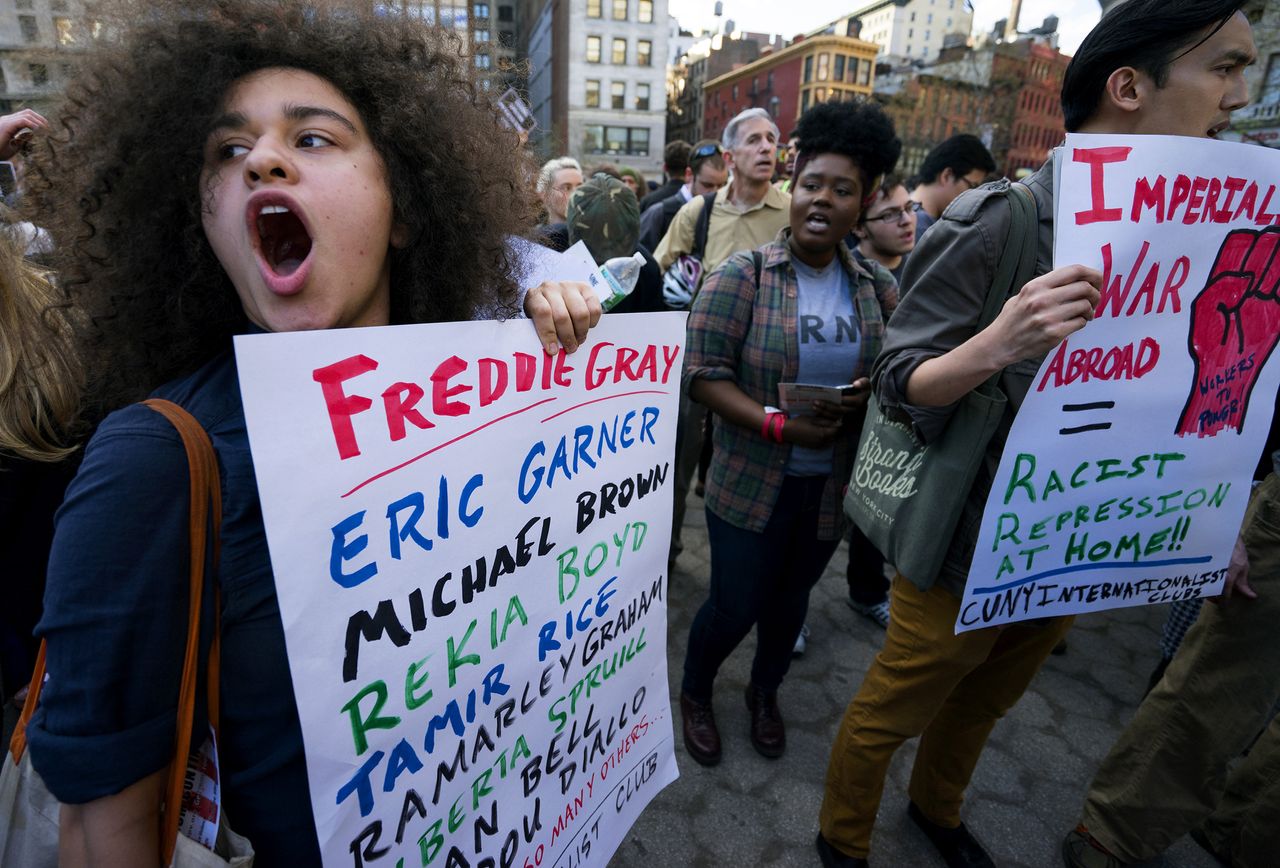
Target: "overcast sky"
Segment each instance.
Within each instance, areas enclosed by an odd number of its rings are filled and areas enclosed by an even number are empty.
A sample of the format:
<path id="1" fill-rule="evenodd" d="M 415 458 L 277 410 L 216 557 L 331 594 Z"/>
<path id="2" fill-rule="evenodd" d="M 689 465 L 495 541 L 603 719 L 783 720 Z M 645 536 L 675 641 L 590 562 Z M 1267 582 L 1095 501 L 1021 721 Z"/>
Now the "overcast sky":
<path id="1" fill-rule="evenodd" d="M 718 26 L 714 14 L 715 0 L 669 0 L 669 12 L 677 18 L 683 27 L 696 33 L 703 29 L 721 30 L 724 19 L 732 19 L 737 29 L 755 32 L 779 33 L 787 38 L 815 28 L 865 5 L 869 0 L 805 0 L 788 4 L 785 0 L 724 0 L 724 15 Z M 1038 26 L 1048 14 L 1056 14 L 1060 17 L 1061 49 L 1070 54 L 1101 16 L 1098 0 L 1024 0 L 1020 23 L 1023 30 Z M 1008 16 L 1009 3 L 998 0 L 973 0 L 975 11 L 974 31 L 988 31 L 997 19 Z"/>

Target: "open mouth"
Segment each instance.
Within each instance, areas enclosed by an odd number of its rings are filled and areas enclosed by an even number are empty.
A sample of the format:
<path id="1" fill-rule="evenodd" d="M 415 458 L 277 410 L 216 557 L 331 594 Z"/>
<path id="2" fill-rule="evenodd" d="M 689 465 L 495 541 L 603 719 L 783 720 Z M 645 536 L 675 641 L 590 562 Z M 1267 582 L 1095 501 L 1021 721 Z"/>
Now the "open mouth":
<path id="1" fill-rule="evenodd" d="M 307 222 L 290 198 L 276 191 L 256 196 L 250 201 L 247 216 L 250 232 L 262 275 L 271 291 L 279 295 L 290 295 L 299 291 L 306 279 L 313 242 Z"/>
<path id="2" fill-rule="evenodd" d="M 266 205 L 259 211 L 256 221 L 262 255 L 274 273 L 283 277 L 293 275 L 309 255 L 311 248 L 311 238 L 305 226 L 296 214 L 284 205 Z"/>
<path id="3" fill-rule="evenodd" d="M 1219 134 L 1227 129 L 1230 125 L 1230 120 L 1225 120 L 1209 128 L 1206 132 L 1207 136 L 1211 138 L 1217 138 Z"/>
<path id="4" fill-rule="evenodd" d="M 818 213 L 812 213 L 805 218 L 805 227 L 812 232 L 825 232 L 830 225 L 830 220 L 826 215 Z"/>

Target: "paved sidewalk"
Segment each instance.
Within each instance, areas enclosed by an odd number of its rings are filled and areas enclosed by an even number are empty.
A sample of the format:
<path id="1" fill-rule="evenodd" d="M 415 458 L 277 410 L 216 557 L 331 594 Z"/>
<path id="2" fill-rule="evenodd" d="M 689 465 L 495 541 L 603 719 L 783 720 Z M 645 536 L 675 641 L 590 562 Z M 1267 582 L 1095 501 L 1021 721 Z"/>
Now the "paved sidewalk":
<path id="1" fill-rule="evenodd" d="M 812 633 L 807 654 L 795 661 L 779 695 L 788 730 L 788 752 L 773 762 L 758 755 L 750 745 L 743 693 L 755 640 L 751 635 L 727 662 L 718 679 L 715 702 L 725 750 L 721 765 L 707 770 L 691 760 L 683 750 L 678 707 L 678 688 L 690 621 L 706 595 L 709 564 L 702 500 L 691 496 L 683 539 L 685 547 L 670 581 L 668 663 L 680 778 L 651 802 L 611 862 L 612 868 L 749 868 L 753 866 L 819 866 L 813 843 L 830 745 L 843 712 L 880 644 L 884 632 L 848 608 L 843 544 L 813 594 L 808 621 Z M 1136 707 L 1158 654 L 1158 633 L 1166 607 L 1138 607 L 1083 617 L 1068 636 L 1068 653 L 1051 658 L 1017 707 L 997 725 L 970 788 L 964 817 L 1002 868 L 1057 868 L 1060 838 L 1074 825 L 1091 775 Z M 877 868 L 930 868 L 944 865 L 905 814 L 914 740 L 899 752 L 890 771 L 873 846 L 872 863 Z M 1187 837 L 1170 850 L 1163 863 L 1170 868 L 1212 868 L 1217 864 Z"/>

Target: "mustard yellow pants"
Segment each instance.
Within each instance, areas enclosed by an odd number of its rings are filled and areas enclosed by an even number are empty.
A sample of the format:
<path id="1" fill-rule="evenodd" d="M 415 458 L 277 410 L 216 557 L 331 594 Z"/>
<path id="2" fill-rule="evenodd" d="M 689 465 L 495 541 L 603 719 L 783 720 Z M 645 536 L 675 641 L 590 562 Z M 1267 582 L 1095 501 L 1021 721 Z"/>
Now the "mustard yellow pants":
<path id="1" fill-rule="evenodd" d="M 957 635 L 953 632 L 961 600 L 939 586 L 922 592 L 899 574 L 892 583 L 890 621 L 884 644 L 843 718 L 830 759 L 820 819 L 821 833 L 834 847 L 851 856 L 866 858 L 887 770 L 895 750 L 910 737 L 921 736 L 909 789 L 910 798 L 927 818 L 946 827 L 958 827 L 964 792 L 993 726 L 1021 696 L 1047 656 L 1069 629 L 1073 618 L 1056 618 L 1044 623 L 1020 623 L 1001 628 L 987 628 Z"/>

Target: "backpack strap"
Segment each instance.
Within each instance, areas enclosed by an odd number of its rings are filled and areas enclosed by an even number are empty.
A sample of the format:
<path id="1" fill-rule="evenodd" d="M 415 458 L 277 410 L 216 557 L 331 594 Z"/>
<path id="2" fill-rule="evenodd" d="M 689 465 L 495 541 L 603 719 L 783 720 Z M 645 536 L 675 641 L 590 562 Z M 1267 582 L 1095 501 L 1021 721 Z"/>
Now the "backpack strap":
<path id="1" fill-rule="evenodd" d="M 752 251 L 753 262 L 754 264 L 755 282 L 758 290 L 761 282 L 763 262 L 763 253 L 757 249 Z"/>
<path id="2" fill-rule="evenodd" d="M 1036 264 L 1038 240 L 1037 234 L 1038 218 L 1037 207 L 1033 194 L 1023 183 L 1010 183 L 1004 194 L 1011 206 L 1011 217 L 1008 235 L 1002 252 L 979 319 L 977 331 L 983 330 L 996 319 L 1007 300 L 1033 278 Z M 998 371 L 986 382 L 991 385 L 997 384 L 1002 371 Z"/>
<path id="3" fill-rule="evenodd" d="M 702 209 L 698 216 L 695 226 L 695 231 L 693 247 L 690 254 L 701 261 L 704 256 L 709 232 L 709 228 L 714 202 L 717 192 L 713 191 L 701 196 L 703 203 Z"/>

